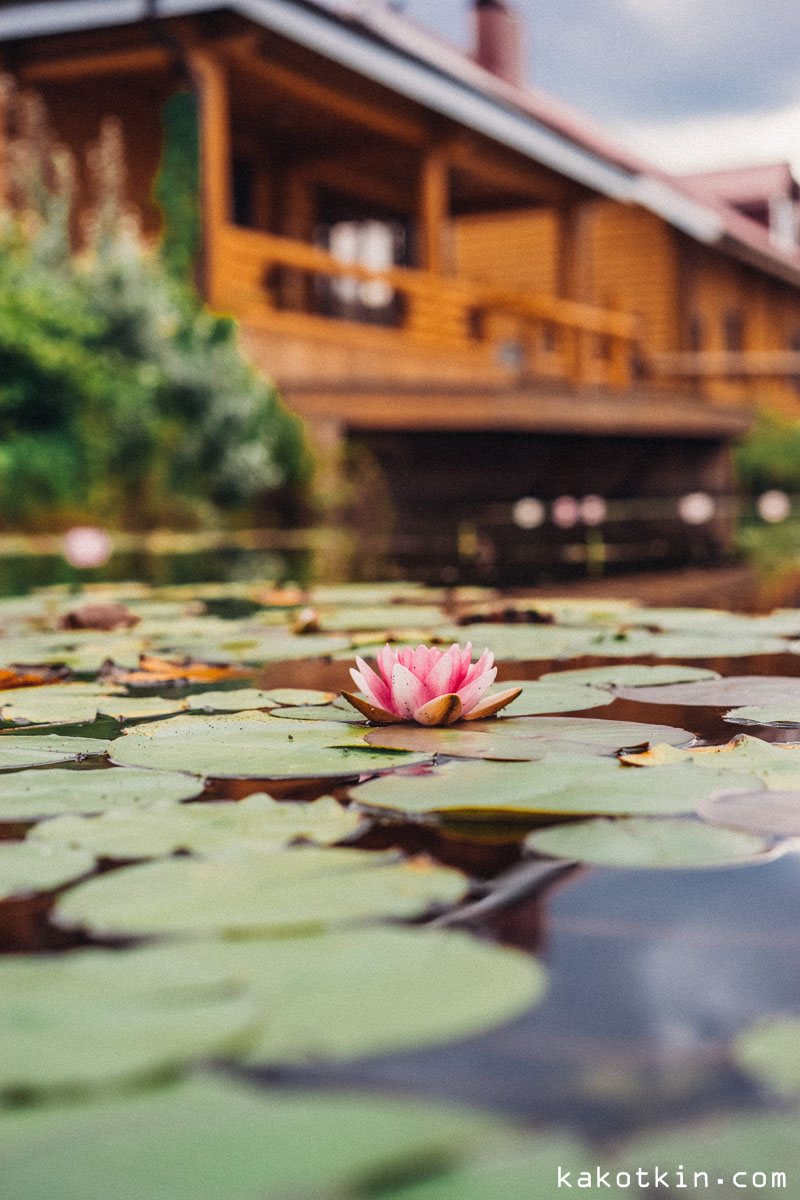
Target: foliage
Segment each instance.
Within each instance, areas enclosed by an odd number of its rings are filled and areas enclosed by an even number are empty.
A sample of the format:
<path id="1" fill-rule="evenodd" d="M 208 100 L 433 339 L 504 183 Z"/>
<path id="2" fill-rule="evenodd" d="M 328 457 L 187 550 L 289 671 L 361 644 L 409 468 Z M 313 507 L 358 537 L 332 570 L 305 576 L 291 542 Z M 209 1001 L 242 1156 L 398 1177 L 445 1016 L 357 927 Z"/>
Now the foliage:
<path id="1" fill-rule="evenodd" d="M 734 465 L 741 486 L 751 494 L 757 494 L 772 488 L 779 488 L 789 492 L 800 492 L 800 423 L 788 420 L 776 414 L 763 413 L 752 430 L 734 450 Z"/>
<path id="2" fill-rule="evenodd" d="M 85 518 L 129 527 L 179 521 L 194 524 L 219 521 L 222 516 L 261 517 L 278 495 L 303 487 L 309 472 L 300 424 L 283 409 L 273 388 L 254 373 L 238 351 L 235 324 L 202 308 L 190 282 L 173 278 L 177 251 L 167 238 L 171 267 L 145 246 L 124 201 L 124 154 L 118 125 L 107 120 L 88 159 L 96 200 L 85 229 L 86 250 L 78 256 L 70 250 L 76 221 L 70 160 L 49 138 L 42 106 L 34 97 L 17 97 L 15 138 L 11 140 L 9 204 L 0 231 L 0 500 L 3 524 L 33 528 Z"/>
<path id="3" fill-rule="evenodd" d="M 165 218 L 160 250 L 167 271 L 178 280 L 190 283 L 200 250 L 201 238 L 199 195 L 199 135 L 196 99 L 192 93 L 183 90 L 170 97 L 162 111 L 163 143 L 161 163 L 154 185 L 153 195 Z"/>

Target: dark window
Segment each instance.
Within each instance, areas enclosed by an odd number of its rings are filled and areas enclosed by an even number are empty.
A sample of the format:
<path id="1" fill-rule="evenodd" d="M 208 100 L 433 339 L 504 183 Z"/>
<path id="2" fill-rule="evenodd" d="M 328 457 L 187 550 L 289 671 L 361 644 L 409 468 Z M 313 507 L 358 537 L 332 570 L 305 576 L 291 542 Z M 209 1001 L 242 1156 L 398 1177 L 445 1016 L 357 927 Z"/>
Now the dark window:
<path id="1" fill-rule="evenodd" d="M 252 227 L 253 223 L 253 206 L 254 172 L 252 162 L 236 157 L 233 162 L 232 177 L 233 205 L 233 221 L 238 226 Z"/>
<path id="2" fill-rule="evenodd" d="M 694 313 L 689 316 L 687 329 L 688 341 L 688 348 L 690 352 L 697 353 L 703 351 L 705 342 L 705 323 L 703 318 L 700 314 Z"/>

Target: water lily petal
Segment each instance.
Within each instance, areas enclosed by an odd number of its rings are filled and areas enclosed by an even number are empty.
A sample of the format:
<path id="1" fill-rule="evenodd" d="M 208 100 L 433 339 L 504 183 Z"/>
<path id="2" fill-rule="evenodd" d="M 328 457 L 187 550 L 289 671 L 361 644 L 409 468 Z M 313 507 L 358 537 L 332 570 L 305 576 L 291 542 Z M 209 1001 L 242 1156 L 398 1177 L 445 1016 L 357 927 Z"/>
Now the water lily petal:
<path id="1" fill-rule="evenodd" d="M 365 694 L 371 702 L 381 707 L 391 710 L 391 693 L 387 682 L 374 672 L 362 658 L 357 657 L 356 661 L 359 671 L 351 669 L 350 673 L 357 685 Z"/>
<path id="2" fill-rule="evenodd" d="M 418 709 L 416 715 L 417 722 L 427 726 L 442 725 L 450 725 L 456 721 L 462 716 L 463 708 L 460 698 L 454 693 L 448 693 L 437 697 L 427 702 Z"/>
<path id="3" fill-rule="evenodd" d="M 391 688 L 392 697 L 391 708 L 400 716 L 409 720 L 415 720 L 417 712 L 428 700 L 425 686 L 401 661 L 394 666 L 392 673 Z"/>
<path id="4" fill-rule="evenodd" d="M 425 682 L 431 669 L 440 657 L 440 652 L 433 648 L 429 648 L 423 645 L 419 645 L 413 652 L 410 669 L 421 681 Z M 435 696 L 438 692 L 429 690 L 429 694 Z"/>
<path id="5" fill-rule="evenodd" d="M 455 692 L 462 681 L 461 658 L 460 651 L 453 655 L 452 649 L 441 655 L 439 660 L 429 673 L 426 682 L 429 693 L 434 698 L 447 693 Z"/>
<path id="6" fill-rule="evenodd" d="M 471 682 L 458 689 L 458 693 L 461 699 L 465 715 L 470 713 L 474 709 L 485 693 L 494 681 L 498 669 L 493 667 L 489 670 L 485 671 Z"/>
<path id="7" fill-rule="evenodd" d="M 494 655 L 486 648 L 479 659 L 469 668 L 461 686 L 470 684 L 474 681 L 492 666 L 494 661 Z"/>
<path id="8" fill-rule="evenodd" d="M 476 720 L 492 716 L 520 695 L 522 691 L 522 687 L 514 687 L 501 692 L 487 695 L 473 708 L 463 716 L 465 720 Z"/>

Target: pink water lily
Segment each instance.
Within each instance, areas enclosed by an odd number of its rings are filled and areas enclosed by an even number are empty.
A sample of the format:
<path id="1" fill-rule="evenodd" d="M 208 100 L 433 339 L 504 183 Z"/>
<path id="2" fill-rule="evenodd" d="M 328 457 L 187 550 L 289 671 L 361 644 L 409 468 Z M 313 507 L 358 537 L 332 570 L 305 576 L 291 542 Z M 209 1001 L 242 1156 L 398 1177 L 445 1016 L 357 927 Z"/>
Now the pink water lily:
<path id="1" fill-rule="evenodd" d="M 485 695 L 497 673 L 493 655 L 487 648 L 474 664 L 471 643 L 462 648 L 456 642 L 446 651 L 420 645 L 415 649 L 409 646 L 395 650 L 388 643 L 376 654 L 379 675 L 360 657 L 356 657 L 357 669 L 351 669 L 351 676 L 364 696 L 344 691 L 343 695 L 353 706 L 375 723 L 384 724 L 412 721 L 425 725 L 449 725 L 460 719 L 473 720 L 493 715 L 519 695 L 522 688 L 516 687 L 491 695 Z"/>

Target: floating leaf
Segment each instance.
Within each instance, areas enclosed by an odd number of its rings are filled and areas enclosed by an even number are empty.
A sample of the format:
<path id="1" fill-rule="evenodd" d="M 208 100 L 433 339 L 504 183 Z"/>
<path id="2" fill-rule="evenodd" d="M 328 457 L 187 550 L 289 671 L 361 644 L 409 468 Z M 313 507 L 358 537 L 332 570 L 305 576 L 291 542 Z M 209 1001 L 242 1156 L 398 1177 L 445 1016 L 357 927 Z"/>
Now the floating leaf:
<path id="1" fill-rule="evenodd" d="M 68 847 L 9 841 L 0 843 L 0 900 L 15 897 L 20 897 L 54 889 L 93 870 L 95 863 L 94 855 L 86 851 Z"/>
<path id="2" fill-rule="evenodd" d="M 110 699 L 108 694 L 111 689 L 97 684 L 80 682 L 45 685 L 35 688 L 23 687 L 0 692 L 0 714 L 4 720 L 30 723 L 65 724 L 81 724 L 93 721 L 97 716 L 100 699 Z"/>
<path id="3" fill-rule="evenodd" d="M 419 604 L 387 604 L 333 609 L 322 613 L 321 622 L 324 631 L 374 631 L 401 633 L 408 630 L 416 631 L 440 627 L 448 620 L 439 606 Z"/>
<path id="4" fill-rule="evenodd" d="M 299 720 L 322 720 L 329 721 L 333 720 L 352 725 L 363 725 L 364 721 L 360 713 L 352 711 L 347 712 L 333 705 L 298 706 L 284 709 L 273 709 L 273 715 L 277 717 Z"/>
<path id="5" fill-rule="evenodd" d="M 564 712 L 575 712 L 609 704 L 612 700 L 607 691 L 598 688 L 558 680 L 558 676 L 554 675 L 545 681 L 502 681 L 502 690 L 520 687 L 522 691 L 521 695 L 505 707 L 502 713 L 503 719 L 511 717 Z"/>
<path id="6" fill-rule="evenodd" d="M 614 689 L 619 697 L 646 703 L 729 707 L 749 705 L 800 704 L 800 679 L 765 676 L 730 676 L 725 678 L 649 688 L 641 686 L 633 688 L 624 686 Z"/>
<path id="7" fill-rule="evenodd" d="M 271 1092 L 218 1076 L 202 1077 L 140 1093 L 71 1106 L 21 1109 L 4 1113 L 0 1130 L 0 1176 L 8 1200 L 54 1200 L 54 1179 L 59 1200 L 211 1200 L 287 1200 L 291 1197 L 364 1196 L 374 1193 L 377 1182 L 399 1185 L 405 1178 L 418 1179 L 421 1171 L 434 1175 L 470 1157 L 477 1145 L 485 1154 L 500 1153 L 508 1134 L 497 1120 L 437 1104 L 390 1099 L 382 1095 L 281 1090 Z"/>
<path id="8" fill-rule="evenodd" d="M 800 790 L 788 791 L 765 790 L 757 792 L 711 794 L 698 803 L 697 811 L 707 821 L 716 825 L 791 837 L 800 837 Z"/>
<path id="9" fill-rule="evenodd" d="M 800 1096 L 800 1018 L 793 1016 L 784 1016 L 764 1021 L 741 1033 L 735 1039 L 733 1049 L 737 1064 L 775 1092 L 785 1096 Z"/>
<path id="10" fill-rule="evenodd" d="M 658 744 L 643 753 L 627 753 L 621 756 L 624 762 L 647 767 L 690 761 L 704 769 L 725 770 L 729 769 L 749 773 L 759 779 L 771 790 L 782 791 L 800 787 L 800 744 L 772 744 L 756 738 L 742 735 L 727 743 L 719 746 L 704 746 L 688 749 Z"/>
<path id="11" fill-rule="evenodd" d="M 527 954 L 452 932 L 369 927 L 302 938 L 250 939 L 210 943 L 187 942 L 174 947 L 175 960 L 191 964 L 196 956 L 225 967 L 256 994 L 261 1022 L 259 1039 L 246 1053 L 247 1062 L 259 1065 L 316 1064 L 328 1060 L 346 1060 L 467 1037 L 515 1017 L 544 995 L 546 971 Z"/>
<path id="12" fill-rule="evenodd" d="M 186 699 L 170 699 L 158 697 L 110 697 L 99 700 L 97 710 L 98 714 L 108 716 L 120 722 L 167 715 L 185 711 L 189 705 Z"/>
<path id="13" fill-rule="evenodd" d="M 255 709 L 273 708 L 279 706 L 327 705 L 335 698 L 336 693 L 307 689 L 280 688 L 265 690 L 251 688 L 228 691 L 213 691 L 197 693 L 188 698 L 188 706 L 190 710 L 213 712 L 233 712 Z"/>
<path id="14" fill-rule="evenodd" d="M 105 754 L 109 745 L 108 741 L 96 739 L 54 735 L 20 735 L 0 734 L 0 770 L 30 767 L 81 760 L 86 757 Z M 5 787 L 6 781 L 5 777 L 2 783 Z"/>
<path id="15" fill-rule="evenodd" d="M 603 818 L 535 831 L 526 838 L 526 847 L 537 853 L 609 867 L 688 868 L 719 866 L 750 859 L 767 851 L 768 844 L 753 835 L 728 829 L 714 828 L 694 821 L 630 817 L 613 820 Z"/>
<path id="16" fill-rule="evenodd" d="M 779 704 L 765 705 L 751 705 L 739 707 L 724 714 L 723 719 L 731 724 L 770 726 L 789 728 L 795 728 L 800 726 L 800 695 L 797 699 Z"/>
<path id="17" fill-rule="evenodd" d="M 493 820 L 547 813 L 578 815 L 608 814 L 669 815 L 692 811 L 703 797 L 725 786 L 729 791 L 734 777 L 726 771 L 696 771 L 691 761 L 651 772 L 626 769 L 614 759 L 562 756 L 526 763 L 446 763 L 423 775 L 404 774 L 380 777 L 350 789 L 355 803 L 368 810 L 420 814 L 435 817 Z M 744 773 L 736 776 L 735 786 L 752 793 L 754 778 Z"/>
<path id="18" fill-rule="evenodd" d="M 75 770 L 64 768 L 26 770 L 3 776 L 0 788 L 0 821 L 27 821 L 68 813 L 90 814 L 162 801 L 176 802 L 190 799 L 202 793 L 204 782 L 201 778 L 175 772 L 124 770 Z"/>
<path id="19" fill-rule="evenodd" d="M 63 926 L 84 928 L 100 935 L 123 935 L 210 932 L 284 933 L 333 926 L 354 920 L 378 917 L 408 918 L 422 914 L 433 903 L 450 903 L 461 897 L 464 887 L 463 876 L 452 870 L 413 863 L 397 863 L 392 855 L 380 857 L 357 850 L 326 850 L 304 847 L 280 854 L 233 854 L 215 859 L 174 858 L 122 869 L 88 881 L 60 898 L 54 919 Z"/>
<path id="20" fill-rule="evenodd" d="M 708 669 L 676 664 L 652 665 L 626 664 L 612 664 L 607 666 L 548 673 L 540 677 L 540 682 L 589 685 L 601 688 L 620 687 L 640 688 L 644 686 L 657 687 L 667 685 L 720 678 L 717 673 Z"/>
<path id="21" fill-rule="evenodd" d="M 609 755 L 625 747 L 651 742 L 663 742 L 674 746 L 691 742 L 694 735 L 688 731 L 668 726 L 585 718 L 543 717 L 516 717 L 474 722 L 454 728 L 427 728 L 404 724 L 368 731 L 363 740 L 372 746 L 451 756 L 516 760 L 533 759 L 556 753 Z"/>
<path id="22" fill-rule="evenodd" d="M 60 955 L 0 957 L 0 1094 L 86 1088 L 132 1077 L 159 1074 L 195 1059 L 243 1048 L 255 1023 L 254 1007 L 234 974 L 221 965 L 185 955 L 176 957 L 170 946 L 123 951 L 79 950 Z"/>
<path id="23" fill-rule="evenodd" d="M 100 858 L 131 859 L 161 857 L 183 850 L 200 854 L 243 842 L 251 849 L 274 850 L 285 846 L 294 839 L 306 838 L 322 844 L 337 841 L 353 833 L 360 823 L 359 815 L 346 810 L 330 797 L 323 797 L 311 804 L 276 802 L 266 795 L 255 793 L 240 802 L 197 803 L 189 805 L 159 805 L 140 810 L 116 809 L 100 817 L 65 816 L 44 822 L 28 833 L 28 839 L 57 842 L 89 849 Z M 139 774 L 147 777 L 150 773 L 129 771 L 124 774 Z"/>
<path id="24" fill-rule="evenodd" d="M 384 770 L 425 760 L 426 755 L 384 754 L 363 745 L 347 724 L 334 722 L 291 722 L 256 710 L 238 714 L 205 717 L 200 714 L 175 718 L 141 727 L 113 741 L 109 751 L 113 761 L 126 765 L 170 770 L 199 771 L 208 776 L 223 778 L 269 778 L 346 777 L 368 772 Z"/>
<path id="25" fill-rule="evenodd" d="M 152 687 L 169 685 L 178 686 L 194 683 L 201 683 L 234 678 L 248 673 L 240 667 L 222 663 L 212 663 L 197 661 L 190 658 L 170 659 L 140 653 L 138 669 L 132 670 L 117 666 L 109 661 L 100 673 L 99 678 L 128 686 Z"/>

